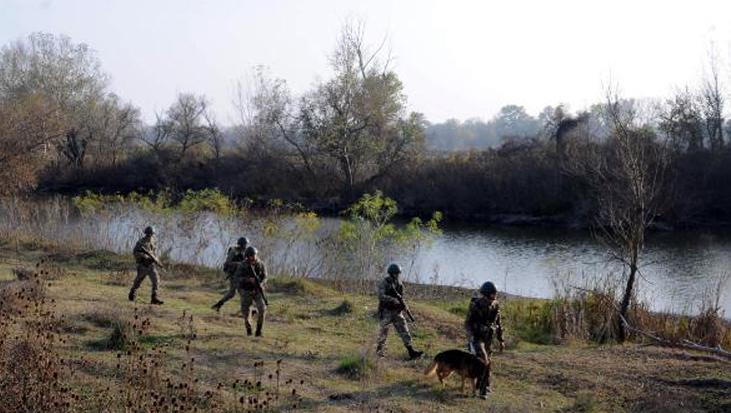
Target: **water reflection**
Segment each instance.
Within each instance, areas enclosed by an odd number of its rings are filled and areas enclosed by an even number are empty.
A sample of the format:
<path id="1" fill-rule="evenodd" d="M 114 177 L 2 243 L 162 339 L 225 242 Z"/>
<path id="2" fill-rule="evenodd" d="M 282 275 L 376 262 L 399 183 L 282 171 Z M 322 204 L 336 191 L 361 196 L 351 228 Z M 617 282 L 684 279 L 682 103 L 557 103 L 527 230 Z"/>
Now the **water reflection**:
<path id="1" fill-rule="evenodd" d="M 526 296 L 549 297 L 553 294 L 551 279 L 571 275 L 571 285 L 582 286 L 588 280 L 612 274 L 621 277 L 622 267 L 608 259 L 605 248 L 590 237 L 587 232 L 538 229 L 467 226 L 448 227 L 430 244 L 418 251 L 412 265 L 411 258 L 392 257 L 402 262 L 408 278 L 415 281 L 468 286 L 476 286 L 488 279 L 496 282 L 501 290 Z M 55 222 L 37 230 L 43 236 L 61 241 L 65 239 L 85 239 L 95 248 L 101 248 L 127 253 L 147 223 L 152 222 L 158 227 L 160 249 L 173 260 L 212 267 L 220 267 L 227 247 L 244 234 L 259 248 L 273 272 L 317 275 L 320 252 L 316 241 L 337 227 L 339 221 L 333 218 L 323 219 L 320 228 L 304 240 L 295 227 L 286 223 L 277 231 L 286 235 L 277 237 L 268 236 L 265 220 L 230 219 L 207 215 L 199 216 L 194 220 L 176 215 L 154 216 L 135 210 L 129 210 L 76 222 Z M 651 304 L 654 310 L 685 312 L 696 310 L 699 298 L 709 290 L 717 289 L 714 280 L 731 269 L 731 234 L 724 231 L 694 231 L 650 234 L 637 293 Z M 731 281 L 724 285 L 720 306 L 731 316 Z"/>
<path id="2" fill-rule="evenodd" d="M 623 267 L 609 258 L 604 247 L 585 232 L 516 228 L 454 227 L 445 229 L 444 234 L 436 238 L 432 245 L 420 252 L 414 274 L 438 273 L 439 279 L 446 283 L 459 283 L 476 286 L 485 279 L 494 280 L 502 288 L 511 293 L 540 297 L 550 297 L 553 292 L 550 281 L 557 274 L 572 274 L 577 284 L 586 279 L 591 279 L 611 273 L 621 276 Z M 638 293 L 652 303 L 654 309 L 680 312 L 692 310 L 707 289 L 716 289 L 714 283 L 720 275 L 727 273 L 731 267 L 731 236 L 724 232 L 694 231 L 678 233 L 655 233 L 650 235 L 645 252 Z M 731 281 L 724 286 L 721 304 L 727 314 L 731 314 Z"/>

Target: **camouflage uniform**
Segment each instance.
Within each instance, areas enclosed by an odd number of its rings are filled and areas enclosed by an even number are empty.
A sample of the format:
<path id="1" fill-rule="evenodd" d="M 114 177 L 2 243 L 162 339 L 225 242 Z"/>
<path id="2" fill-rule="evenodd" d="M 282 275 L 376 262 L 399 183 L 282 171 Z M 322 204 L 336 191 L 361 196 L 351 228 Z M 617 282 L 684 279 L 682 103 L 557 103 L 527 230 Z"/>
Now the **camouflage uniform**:
<path id="1" fill-rule="evenodd" d="M 236 292 L 240 283 L 236 275 L 239 266 L 244 260 L 244 252 L 245 248 L 239 245 L 229 247 L 227 252 L 227 256 L 223 266 L 224 271 L 227 275 L 227 278 L 229 282 L 229 289 L 226 294 L 212 307 L 217 310 L 225 303 L 236 295 Z"/>
<path id="2" fill-rule="evenodd" d="M 384 353 L 385 344 L 387 339 L 390 324 L 393 324 L 396 330 L 407 349 L 412 348 L 412 339 L 406 319 L 402 313 L 404 309 L 395 296 L 394 292 L 403 297 L 404 286 L 402 282 L 389 275 L 382 280 L 378 285 L 378 290 L 379 305 L 378 309 L 379 321 L 379 333 L 377 343 L 377 353 L 382 356 Z"/>
<path id="3" fill-rule="evenodd" d="M 465 327 L 470 343 L 471 350 L 481 359 L 487 364 L 486 376 L 481 382 L 481 394 L 485 394 L 490 385 L 491 365 L 490 359 L 492 352 L 492 341 L 495 336 L 501 344 L 503 341 L 503 331 L 501 323 L 500 310 L 498 299 L 491 299 L 483 295 L 472 299 L 465 322 Z"/>
<path id="4" fill-rule="evenodd" d="M 256 259 L 252 265 L 245 261 L 239 264 L 234 276 L 238 283 L 237 288 L 241 297 L 241 308 L 245 321 L 245 327 L 249 336 L 251 332 L 250 312 L 253 303 L 257 309 L 257 320 L 256 335 L 260 337 L 265 318 L 266 306 L 263 298 L 256 288 L 256 282 L 254 277 L 258 278 L 263 289 L 266 279 L 266 269 L 264 263 L 260 260 Z"/>
<path id="5" fill-rule="evenodd" d="M 150 257 L 147 253 L 151 254 L 155 257 L 157 257 L 155 242 L 151 235 L 146 235 L 138 240 L 133 250 L 133 254 L 137 264 L 137 275 L 133 283 L 130 293 L 130 300 L 134 300 L 135 292 L 140 286 L 145 277 L 149 277 L 152 284 L 152 302 L 158 301 L 157 296 L 159 285 L 159 277 L 154 259 Z"/>

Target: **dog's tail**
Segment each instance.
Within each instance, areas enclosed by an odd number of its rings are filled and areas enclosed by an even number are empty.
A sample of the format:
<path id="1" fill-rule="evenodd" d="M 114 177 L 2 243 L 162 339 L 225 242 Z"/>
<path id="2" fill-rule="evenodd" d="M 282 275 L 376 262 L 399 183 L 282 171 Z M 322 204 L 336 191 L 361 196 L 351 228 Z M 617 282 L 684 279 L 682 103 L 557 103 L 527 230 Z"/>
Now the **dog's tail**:
<path id="1" fill-rule="evenodd" d="M 435 360 L 425 369 L 424 374 L 424 375 L 428 377 L 434 375 L 436 372 L 438 365 L 437 361 Z"/>

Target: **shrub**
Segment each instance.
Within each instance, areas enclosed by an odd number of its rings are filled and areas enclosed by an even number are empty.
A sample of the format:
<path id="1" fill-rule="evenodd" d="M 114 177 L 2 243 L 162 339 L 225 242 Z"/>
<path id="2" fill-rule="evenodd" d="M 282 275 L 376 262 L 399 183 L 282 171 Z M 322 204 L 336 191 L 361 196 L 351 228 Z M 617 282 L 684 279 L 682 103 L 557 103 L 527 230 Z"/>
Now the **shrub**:
<path id="1" fill-rule="evenodd" d="M 336 372 L 352 380 L 361 380 L 370 377 L 376 369 L 375 364 L 368 354 L 364 354 L 362 355 L 353 355 L 344 357 L 340 361 Z"/>

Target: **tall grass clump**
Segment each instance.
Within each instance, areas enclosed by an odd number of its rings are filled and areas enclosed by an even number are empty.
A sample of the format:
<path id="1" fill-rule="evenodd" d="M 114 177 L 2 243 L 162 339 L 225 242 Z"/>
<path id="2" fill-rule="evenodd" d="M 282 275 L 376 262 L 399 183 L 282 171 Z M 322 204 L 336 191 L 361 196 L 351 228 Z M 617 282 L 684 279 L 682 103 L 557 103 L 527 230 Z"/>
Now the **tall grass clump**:
<path id="1" fill-rule="evenodd" d="M 550 302 L 550 312 L 548 322 L 553 342 L 558 343 L 574 340 L 582 340 L 600 343 L 615 342 L 618 337 L 617 326 L 619 322 L 619 295 L 618 284 L 611 275 L 585 281 L 580 288 L 569 274 L 564 274 L 553 277 L 554 297 Z M 726 275 L 718 278 L 717 282 L 703 294 L 689 314 L 677 314 L 651 311 L 649 304 L 633 297 L 630 304 L 629 313 L 632 323 L 628 325 L 629 338 L 641 342 L 652 342 L 657 344 L 684 346 L 696 344 L 710 349 L 720 347 L 726 349 L 731 348 L 731 323 L 725 319 L 720 303 L 724 285 L 730 278 Z"/>
<path id="2" fill-rule="evenodd" d="M 56 313 L 54 300 L 47 297 L 45 289 L 46 280 L 39 273 L 35 273 L 26 280 L 11 281 L 0 287 L 0 378 L 0 412 L 19 412 L 42 411 L 67 412 L 78 411 L 80 396 L 72 390 L 69 384 L 74 375 L 71 361 L 64 357 L 58 347 L 66 342 L 60 330 L 65 318 Z"/>
<path id="3" fill-rule="evenodd" d="M 372 356 L 367 353 L 359 354 L 346 356 L 340 359 L 336 372 L 352 380 L 361 380 L 369 378 L 376 372 L 376 363 L 372 360 Z"/>

